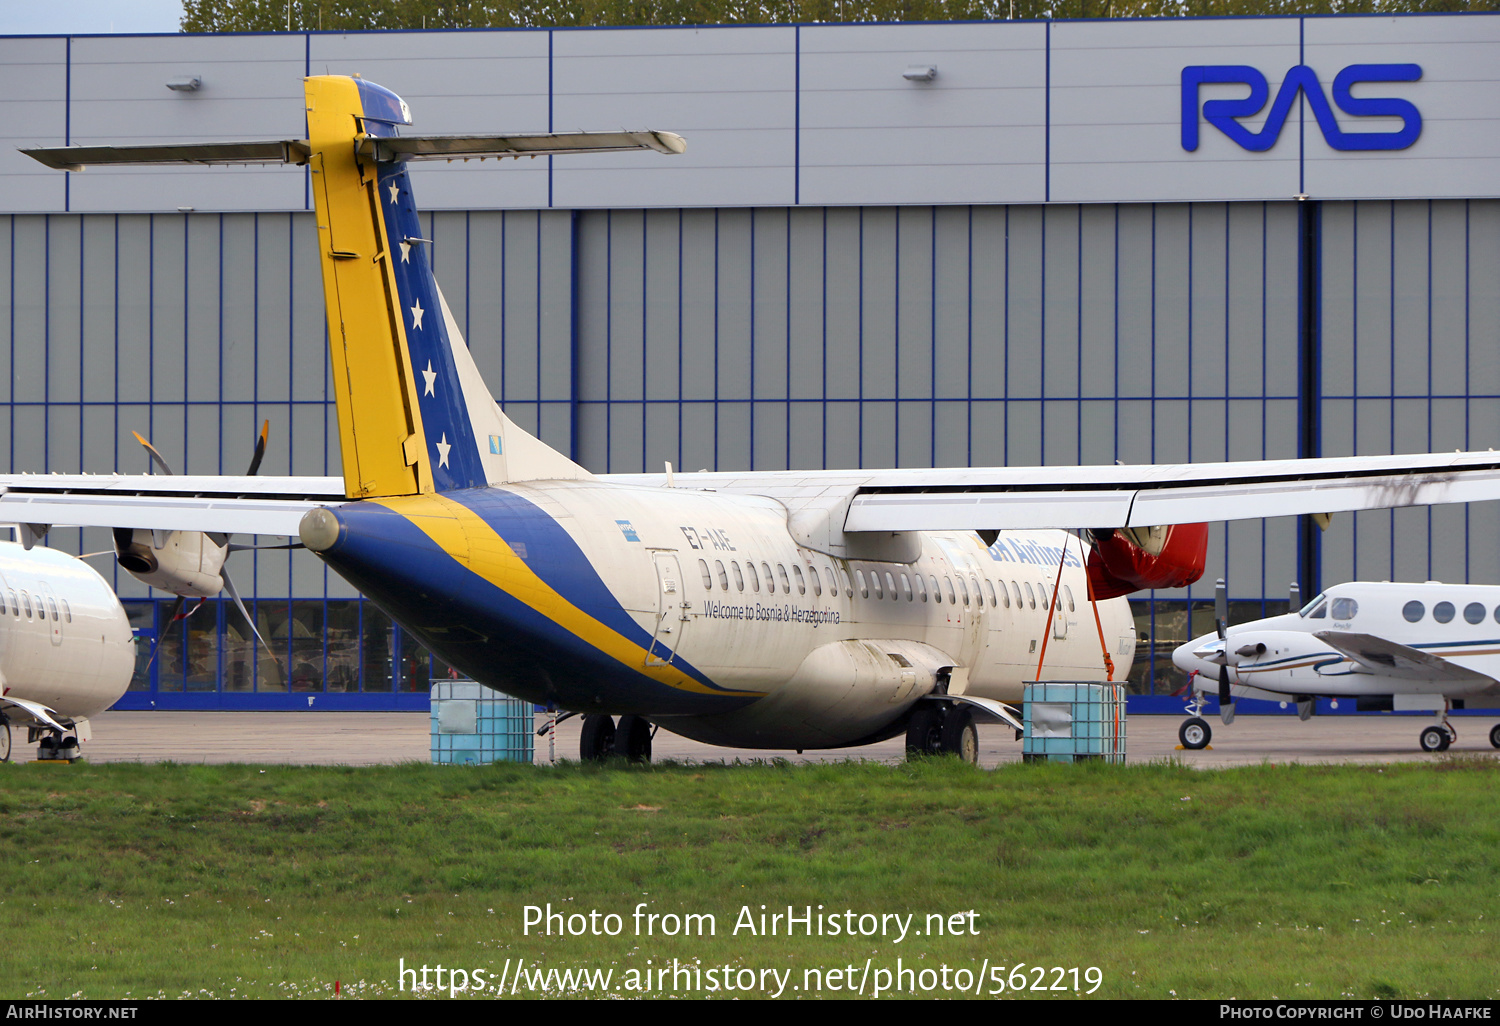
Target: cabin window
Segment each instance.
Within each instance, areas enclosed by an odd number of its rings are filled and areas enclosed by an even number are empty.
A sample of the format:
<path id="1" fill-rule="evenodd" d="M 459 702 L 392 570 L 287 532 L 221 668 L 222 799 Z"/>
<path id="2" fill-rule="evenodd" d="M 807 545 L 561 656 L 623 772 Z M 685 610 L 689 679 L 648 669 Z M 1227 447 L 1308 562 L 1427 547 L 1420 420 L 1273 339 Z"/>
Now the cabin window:
<path id="1" fill-rule="evenodd" d="M 753 562 L 747 561 L 745 568 L 748 575 L 751 588 L 752 591 L 758 593 L 760 590 L 760 584 L 757 572 Z"/>
<path id="2" fill-rule="evenodd" d="M 801 566 L 793 563 L 792 572 L 796 580 L 798 595 L 805 595 L 807 590 L 805 578 Z"/>
<path id="3" fill-rule="evenodd" d="M 1330 612 L 1333 619 L 1338 620 L 1351 620 L 1357 613 L 1358 605 L 1356 599 L 1345 597 L 1339 597 L 1332 600 Z M 1480 606 L 1480 619 L 1483 619 L 1483 610 Z M 1478 622 L 1476 619 L 1469 622 Z"/>
<path id="4" fill-rule="evenodd" d="M 1306 618 L 1326 618 L 1327 612 L 1327 605 L 1326 601 L 1320 601 L 1314 609 L 1310 612 L 1305 614 Z"/>
<path id="5" fill-rule="evenodd" d="M 737 591 L 742 592 L 745 590 L 745 581 L 740 566 L 737 561 L 731 561 L 730 565 L 736 586 Z"/>
<path id="6" fill-rule="evenodd" d="M 884 599 L 884 593 L 879 572 L 872 570 L 869 576 L 872 590 L 876 599 Z"/>
<path id="7" fill-rule="evenodd" d="M 861 597 L 868 598 L 869 594 L 868 587 L 862 569 L 856 569 L 855 572 L 856 583 Z"/>
<path id="8" fill-rule="evenodd" d="M 1423 603 L 1416 600 L 1412 600 L 1407 602 L 1403 607 L 1403 615 L 1406 620 L 1414 623 L 1420 621 L 1425 614 L 1425 607 Z M 1500 622 L 1500 608 L 1497 608 L 1496 619 Z"/>
<path id="9" fill-rule="evenodd" d="M 846 567 L 841 565 L 839 571 L 842 578 L 846 597 L 852 597 L 854 593 L 853 585 Z"/>
<path id="10" fill-rule="evenodd" d="M 787 594 L 791 594 L 791 588 L 790 581 L 785 566 L 778 563 L 776 566 L 777 574 L 781 585 L 782 591 Z"/>
<path id="11" fill-rule="evenodd" d="M 715 559 L 715 569 L 721 588 L 727 592 L 729 588 L 728 577 L 726 569 L 722 561 Z"/>
<path id="12" fill-rule="evenodd" d="M 1000 581 L 998 591 L 1000 601 L 1006 609 L 1011 608 L 1011 600 L 1004 581 Z"/>
<path id="13" fill-rule="evenodd" d="M 776 591 L 773 574 L 768 563 L 762 561 L 762 570 L 766 585 L 767 592 L 772 594 Z"/>
<path id="14" fill-rule="evenodd" d="M 928 602 L 928 594 L 922 574 L 914 574 L 916 589 L 923 602 Z"/>
<path id="15" fill-rule="evenodd" d="M 706 561 L 700 558 L 698 562 L 703 583 L 706 590 L 712 590 L 713 583 L 710 570 Z"/>
<path id="16" fill-rule="evenodd" d="M 18 618 L 21 614 L 21 610 L 17 594 L 15 590 L 11 588 L 10 593 L 10 606 L 12 615 Z"/>
<path id="17" fill-rule="evenodd" d="M 943 600 L 942 591 L 937 577 L 934 575 L 929 578 L 931 585 L 931 590 L 933 602 L 941 604 Z"/>
<path id="18" fill-rule="evenodd" d="M 47 604 L 50 610 L 52 620 L 57 622 L 60 618 L 59 613 L 55 600 L 52 597 L 47 597 Z"/>
<path id="19" fill-rule="evenodd" d="M 1025 589 L 1030 609 L 1035 609 L 1037 604 L 1035 594 L 1030 583 L 1031 582 L 1025 582 Z"/>
<path id="20" fill-rule="evenodd" d="M 884 575 L 887 593 L 893 602 L 899 599 L 894 577 L 892 572 L 886 571 Z"/>
<path id="21" fill-rule="evenodd" d="M 1303 606 L 1299 613 L 1299 615 L 1305 618 L 1309 618 L 1315 615 L 1315 611 L 1323 600 L 1323 595 L 1320 593 Z"/>
<path id="22" fill-rule="evenodd" d="M 1046 610 L 1050 608 L 1049 603 L 1049 593 L 1043 584 L 1038 583 L 1038 591 L 1042 608 Z"/>
<path id="23" fill-rule="evenodd" d="M 32 611 L 30 597 L 27 591 L 23 589 L 20 593 L 25 614 L 28 620 L 32 618 Z"/>
<path id="24" fill-rule="evenodd" d="M 1076 609 L 1070 586 L 1066 585 L 1063 585 L 1063 590 L 1065 594 L 1069 612 L 1074 612 Z"/>
<path id="25" fill-rule="evenodd" d="M 1486 612 L 1485 607 L 1481 604 L 1476 602 L 1467 604 L 1464 610 L 1464 618 L 1468 623 L 1477 625 L 1485 619 Z"/>
<path id="26" fill-rule="evenodd" d="M 814 593 L 818 597 L 822 596 L 823 590 L 818 571 L 816 567 L 809 566 L 807 571 L 810 578 Z"/>
<path id="27" fill-rule="evenodd" d="M 968 606 L 971 601 L 968 589 L 964 579 L 960 575 L 957 579 L 958 588 L 962 598 L 963 605 Z"/>
<path id="28" fill-rule="evenodd" d="M 943 577 L 948 603 L 957 605 L 957 598 L 951 578 L 946 575 Z"/>
<path id="29" fill-rule="evenodd" d="M 68 602 L 65 598 L 61 600 L 63 608 L 65 620 L 68 624 L 72 622 L 71 609 Z"/>
<path id="30" fill-rule="evenodd" d="M 0 615 L 3 615 L 7 611 L 3 592 L 0 592 Z M 1500 614 L 1500 610 L 1497 610 L 1497 614 Z"/>
<path id="31" fill-rule="evenodd" d="M 909 576 L 903 572 L 900 576 L 901 578 L 902 592 L 906 600 L 910 602 L 914 600 L 914 597 Z"/>
<path id="32" fill-rule="evenodd" d="M 1447 623 L 1451 621 L 1455 614 L 1455 608 L 1452 602 L 1443 601 L 1434 605 L 1433 610 L 1433 615 L 1435 620 L 1440 623 Z"/>
<path id="33" fill-rule="evenodd" d="M 980 584 L 977 578 L 971 576 L 970 580 L 973 587 L 974 596 L 976 603 L 980 608 L 984 607 L 985 603 Z"/>
<path id="34" fill-rule="evenodd" d="M 823 571 L 827 586 L 827 590 L 830 597 L 836 597 L 839 589 L 835 575 L 832 567 L 825 564 Z"/>

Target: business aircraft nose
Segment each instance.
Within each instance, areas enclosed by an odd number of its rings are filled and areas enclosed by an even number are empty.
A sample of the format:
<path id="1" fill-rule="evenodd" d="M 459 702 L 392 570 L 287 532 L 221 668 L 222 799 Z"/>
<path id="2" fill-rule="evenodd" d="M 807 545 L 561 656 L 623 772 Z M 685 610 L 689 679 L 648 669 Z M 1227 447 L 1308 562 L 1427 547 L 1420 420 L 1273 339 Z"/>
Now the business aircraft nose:
<path id="1" fill-rule="evenodd" d="M 1186 672 L 1196 672 L 1217 678 L 1219 668 L 1224 662 L 1224 642 L 1215 634 L 1206 634 L 1177 647 L 1174 651 L 1172 657 L 1174 665 Z"/>

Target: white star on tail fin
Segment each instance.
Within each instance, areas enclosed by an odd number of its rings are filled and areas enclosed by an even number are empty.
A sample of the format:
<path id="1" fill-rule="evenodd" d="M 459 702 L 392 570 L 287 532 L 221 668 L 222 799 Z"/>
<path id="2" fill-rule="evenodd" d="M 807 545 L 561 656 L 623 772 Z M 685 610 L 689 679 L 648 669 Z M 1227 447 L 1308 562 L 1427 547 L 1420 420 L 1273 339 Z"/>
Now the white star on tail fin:
<path id="1" fill-rule="evenodd" d="M 390 203 L 396 204 L 399 193 L 399 185 L 394 181 L 389 183 L 390 199 Z"/>
<path id="2" fill-rule="evenodd" d="M 440 467 L 447 467 L 449 454 L 452 445 L 446 441 L 446 433 L 444 433 L 440 441 L 436 446 L 439 451 L 440 458 L 439 463 Z"/>
<path id="3" fill-rule="evenodd" d="M 421 306 L 419 300 L 411 309 L 414 324 L 414 328 L 420 330 L 422 327 L 422 319 L 425 312 Z"/>
<path id="4" fill-rule="evenodd" d="M 433 371 L 431 362 L 429 359 L 426 369 L 421 372 L 425 382 L 425 386 L 424 395 L 434 395 L 434 384 L 437 374 Z"/>

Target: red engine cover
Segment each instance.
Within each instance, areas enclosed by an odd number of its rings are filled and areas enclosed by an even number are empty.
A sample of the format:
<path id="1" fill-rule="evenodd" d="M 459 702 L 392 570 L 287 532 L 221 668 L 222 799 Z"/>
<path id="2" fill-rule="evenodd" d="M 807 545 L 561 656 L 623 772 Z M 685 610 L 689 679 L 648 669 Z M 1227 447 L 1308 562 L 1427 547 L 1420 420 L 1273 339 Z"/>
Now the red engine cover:
<path id="1" fill-rule="evenodd" d="M 1104 540 L 1096 542 L 1088 558 L 1087 566 L 1093 598 L 1099 600 L 1125 595 L 1141 590 L 1183 587 L 1198 580 L 1205 569 L 1208 528 L 1206 523 L 1172 525 L 1167 528 L 1165 541 L 1159 554 L 1153 556 L 1138 546 L 1122 533 L 1117 532 Z"/>

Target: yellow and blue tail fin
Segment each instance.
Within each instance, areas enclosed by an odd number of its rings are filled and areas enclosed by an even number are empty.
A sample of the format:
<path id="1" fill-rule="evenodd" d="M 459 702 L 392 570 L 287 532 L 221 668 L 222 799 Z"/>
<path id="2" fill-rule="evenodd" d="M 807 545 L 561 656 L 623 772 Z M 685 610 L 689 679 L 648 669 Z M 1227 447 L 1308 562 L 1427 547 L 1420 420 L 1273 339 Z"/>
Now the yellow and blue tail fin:
<path id="1" fill-rule="evenodd" d="M 50 166 L 75 171 L 87 165 L 190 163 L 198 164 L 291 163 L 308 165 L 312 181 L 346 494 L 355 499 L 431 493 L 518 481 L 586 477 L 588 472 L 506 419 L 486 387 L 432 273 L 428 242 L 423 239 L 407 167 L 408 161 L 650 149 L 662 153 L 683 153 L 684 141 L 668 132 L 622 132 L 471 136 L 401 136 L 398 129 L 411 124 L 410 108 L 394 92 L 360 78 L 316 75 L 305 80 L 308 139 L 127 147 L 65 147 L 25 151 Z"/>

